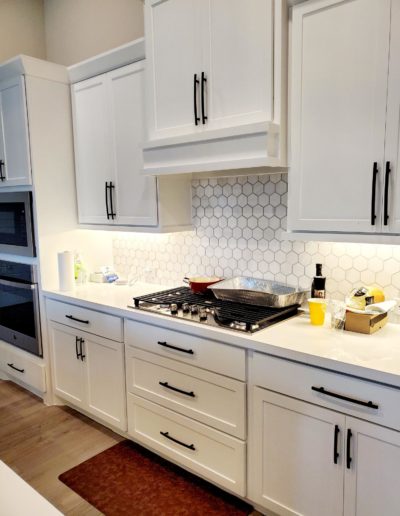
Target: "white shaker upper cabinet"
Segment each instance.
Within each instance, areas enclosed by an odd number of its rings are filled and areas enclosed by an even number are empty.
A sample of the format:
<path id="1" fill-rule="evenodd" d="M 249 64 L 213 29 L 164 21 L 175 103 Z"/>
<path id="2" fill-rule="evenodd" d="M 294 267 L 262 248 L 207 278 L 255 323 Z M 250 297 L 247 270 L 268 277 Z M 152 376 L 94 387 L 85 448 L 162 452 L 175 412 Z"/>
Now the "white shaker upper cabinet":
<path id="1" fill-rule="evenodd" d="M 200 75 L 203 70 L 201 36 L 201 29 L 199 22 L 203 0 L 151 0 L 146 3 L 146 57 L 151 56 L 148 65 L 148 72 L 150 79 L 147 83 L 148 87 L 147 118 L 149 138 L 155 139 L 179 135 L 192 134 L 201 129 L 200 120 L 200 112 L 196 113 L 200 92 Z"/>
<path id="2" fill-rule="evenodd" d="M 108 222 L 106 203 L 107 193 L 106 189 L 113 178 L 112 163 L 112 157 L 110 147 L 112 139 L 110 126 L 107 93 L 107 78 L 104 74 L 75 84 L 72 88 L 76 172 L 79 219 L 80 223 L 88 223 L 99 224 Z"/>
<path id="3" fill-rule="evenodd" d="M 288 227 L 292 231 L 343 232 L 356 233 L 381 231 L 381 200 L 384 170 L 384 155 L 391 0 L 316 0 L 293 7 L 291 55 L 291 131 L 292 161 L 289 176 Z"/>
<path id="4" fill-rule="evenodd" d="M 72 87 L 76 176 L 79 222 L 94 228 L 111 229 L 124 228 L 136 231 L 148 231 L 153 232 L 185 230 L 191 228 L 191 186 L 190 177 L 175 177 L 168 181 L 143 174 L 144 110 L 143 106 L 145 61 L 143 57 L 145 43 L 140 39 L 70 68 L 70 76 L 79 80 Z M 131 64 L 119 65 L 127 60 L 132 60 Z"/>
<path id="5" fill-rule="evenodd" d="M 383 209 L 383 226 L 385 232 L 400 233 L 400 124 L 400 13 L 400 0 L 393 0 L 391 14 L 390 47 L 389 76 L 387 114 L 385 151 L 385 173 L 382 203 Z"/>
<path id="6" fill-rule="evenodd" d="M 0 187 L 5 186 L 13 186 L 28 185 L 32 184 L 28 126 L 24 77 L 21 75 L 0 83 Z"/>
<path id="7" fill-rule="evenodd" d="M 287 9 L 286 0 L 145 0 L 145 25 L 147 70 L 145 79 L 147 138 L 144 148 L 144 169 L 146 173 L 159 175 L 253 167 L 285 165 L 284 129 L 286 114 L 285 106 L 286 90 L 286 45 Z"/>
<path id="8" fill-rule="evenodd" d="M 142 148 L 143 140 L 143 80 L 144 60 L 108 73 L 108 82 L 113 140 L 113 169 L 115 173 L 115 224 L 138 226 L 156 226 L 158 222 L 157 199 L 157 186 L 155 177 L 147 177 L 142 174 L 143 166 Z"/>
<path id="9" fill-rule="evenodd" d="M 206 80 L 205 94 L 206 129 L 217 129 L 223 127 L 232 127 L 259 122 L 263 122 L 273 119 L 273 9 L 273 0 L 252 0 L 248 3 L 241 0 L 209 0 L 203 3 L 206 10 L 205 30 L 206 36 L 204 51 L 204 74 L 201 80 Z"/>
<path id="10" fill-rule="evenodd" d="M 79 217 L 80 223 L 93 224 L 110 224 L 138 226 L 156 226 L 158 222 L 156 182 L 155 178 L 141 176 L 142 158 L 141 146 L 143 137 L 142 90 L 143 60 L 105 74 L 77 83 L 73 87 L 73 97 L 77 186 Z"/>

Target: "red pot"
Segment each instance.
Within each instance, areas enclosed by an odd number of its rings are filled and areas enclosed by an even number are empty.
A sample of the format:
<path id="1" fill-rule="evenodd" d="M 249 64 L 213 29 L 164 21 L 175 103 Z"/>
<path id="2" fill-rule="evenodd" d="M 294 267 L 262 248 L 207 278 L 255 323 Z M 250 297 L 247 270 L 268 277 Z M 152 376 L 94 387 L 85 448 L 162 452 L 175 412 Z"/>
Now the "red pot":
<path id="1" fill-rule="evenodd" d="M 185 277 L 183 281 L 188 284 L 193 293 L 204 293 L 208 286 L 216 283 L 222 280 L 222 278 L 216 277 L 208 277 L 204 276 L 202 277 L 193 277 L 189 278 Z"/>

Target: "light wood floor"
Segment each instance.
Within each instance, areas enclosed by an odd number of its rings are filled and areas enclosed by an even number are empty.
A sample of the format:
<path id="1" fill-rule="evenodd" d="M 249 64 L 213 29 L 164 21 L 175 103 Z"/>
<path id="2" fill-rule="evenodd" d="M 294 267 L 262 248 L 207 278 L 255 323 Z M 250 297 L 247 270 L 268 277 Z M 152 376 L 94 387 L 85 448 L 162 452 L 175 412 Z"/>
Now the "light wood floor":
<path id="1" fill-rule="evenodd" d="M 115 444 L 123 438 L 73 410 L 65 407 L 46 407 L 39 398 L 10 382 L 0 380 L 0 459 L 10 467 L 63 513 L 69 515 L 97 515 L 102 514 L 58 480 L 58 476 L 65 471 Z"/>
<path id="2" fill-rule="evenodd" d="M 11 382 L 0 380 L 0 459 L 4 462 L 62 512 L 67 515 L 92 516 L 102 514 L 57 479 L 59 475 L 82 462 L 121 441 L 123 438 L 70 408 L 44 405 L 41 399 Z M 251 516 L 262 516 L 257 511 L 253 511 Z"/>

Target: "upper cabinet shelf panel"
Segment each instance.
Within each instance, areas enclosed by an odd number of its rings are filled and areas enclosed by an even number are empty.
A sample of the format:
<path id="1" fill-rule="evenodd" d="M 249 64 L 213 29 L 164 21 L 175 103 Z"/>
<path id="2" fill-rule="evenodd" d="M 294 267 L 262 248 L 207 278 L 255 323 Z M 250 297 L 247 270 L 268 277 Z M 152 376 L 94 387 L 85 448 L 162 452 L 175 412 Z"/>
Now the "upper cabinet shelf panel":
<path id="1" fill-rule="evenodd" d="M 19 75 L 0 82 L 0 187 L 17 186 L 32 185 L 28 126 L 24 75 Z"/>
<path id="2" fill-rule="evenodd" d="M 221 0 L 217 2 L 198 0 L 146 0 L 145 9 L 146 52 L 147 68 L 145 77 L 147 138 L 144 148 L 144 172 L 155 174 L 181 172 L 196 172 L 258 166 L 285 165 L 285 96 L 286 2 L 279 0 Z"/>

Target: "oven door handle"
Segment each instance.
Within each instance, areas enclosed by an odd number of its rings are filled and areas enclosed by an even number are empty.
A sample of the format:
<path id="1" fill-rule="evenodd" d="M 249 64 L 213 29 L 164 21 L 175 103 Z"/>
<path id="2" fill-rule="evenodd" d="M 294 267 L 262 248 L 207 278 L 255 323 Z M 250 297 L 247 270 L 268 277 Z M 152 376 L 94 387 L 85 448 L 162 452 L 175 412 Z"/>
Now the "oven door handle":
<path id="1" fill-rule="evenodd" d="M 9 286 L 26 290 L 32 290 L 32 291 L 37 289 L 37 285 L 36 284 L 28 283 L 24 283 L 16 282 L 4 279 L 0 279 L 0 285 L 2 285 Z"/>

